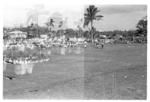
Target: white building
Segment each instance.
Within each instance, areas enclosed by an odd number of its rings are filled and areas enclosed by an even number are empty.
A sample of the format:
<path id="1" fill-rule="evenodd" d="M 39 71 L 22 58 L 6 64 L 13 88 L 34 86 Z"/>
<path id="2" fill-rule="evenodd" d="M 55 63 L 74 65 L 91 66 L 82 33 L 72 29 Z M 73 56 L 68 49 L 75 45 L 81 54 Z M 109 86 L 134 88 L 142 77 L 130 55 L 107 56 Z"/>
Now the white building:
<path id="1" fill-rule="evenodd" d="M 22 31 L 17 30 L 15 31 L 10 32 L 7 34 L 11 37 L 9 38 L 26 38 L 27 37 L 27 33 L 26 32 L 22 32 Z"/>

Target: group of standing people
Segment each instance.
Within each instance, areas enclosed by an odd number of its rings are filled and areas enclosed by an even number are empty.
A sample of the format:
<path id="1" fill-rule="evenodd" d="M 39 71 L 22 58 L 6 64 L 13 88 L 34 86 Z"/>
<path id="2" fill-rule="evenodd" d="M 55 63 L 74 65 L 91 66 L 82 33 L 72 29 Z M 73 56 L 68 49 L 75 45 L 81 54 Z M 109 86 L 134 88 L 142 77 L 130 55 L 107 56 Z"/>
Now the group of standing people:
<path id="1" fill-rule="evenodd" d="M 96 48 L 102 48 L 103 50 L 105 41 L 103 40 L 97 39 L 94 41 L 94 46 L 95 44 Z"/>

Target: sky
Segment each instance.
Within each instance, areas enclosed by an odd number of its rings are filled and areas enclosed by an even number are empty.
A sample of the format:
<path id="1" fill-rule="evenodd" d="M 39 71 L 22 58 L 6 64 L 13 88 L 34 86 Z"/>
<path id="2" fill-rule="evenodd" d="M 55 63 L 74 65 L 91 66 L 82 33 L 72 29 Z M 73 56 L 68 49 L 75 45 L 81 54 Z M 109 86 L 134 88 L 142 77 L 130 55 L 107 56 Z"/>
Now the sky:
<path id="1" fill-rule="evenodd" d="M 30 22 L 29 23 L 30 19 L 29 18 L 37 12 L 38 14 L 38 24 L 42 26 L 45 26 L 45 22 L 47 22 L 49 17 L 54 17 L 55 15 L 57 19 L 58 18 L 60 17 L 64 20 L 68 19 L 67 20 L 67 27 L 72 28 L 77 28 L 75 27 L 79 24 L 83 24 L 80 21 L 81 18 L 83 18 L 85 7 L 88 7 L 85 5 L 50 5 L 46 3 L 42 3 L 40 4 L 30 4 L 26 5 L 22 4 L 12 5 L 11 4 L 3 6 L 3 25 L 8 27 L 19 26 L 27 26 Z M 136 25 L 140 19 L 147 15 L 147 6 L 145 5 L 94 5 L 97 7 L 102 11 L 98 14 L 100 14 L 104 16 L 101 21 L 96 21 L 94 22 L 94 26 L 97 30 L 101 31 L 120 30 L 130 30 L 135 29 Z"/>

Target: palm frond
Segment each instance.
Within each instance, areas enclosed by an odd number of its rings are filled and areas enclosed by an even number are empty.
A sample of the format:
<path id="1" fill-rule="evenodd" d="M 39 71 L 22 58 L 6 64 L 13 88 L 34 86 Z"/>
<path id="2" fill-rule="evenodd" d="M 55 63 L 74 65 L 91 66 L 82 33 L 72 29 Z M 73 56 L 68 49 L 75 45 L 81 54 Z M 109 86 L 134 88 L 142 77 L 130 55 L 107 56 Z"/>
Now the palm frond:
<path id="1" fill-rule="evenodd" d="M 84 14 L 84 27 L 88 25 L 90 25 L 88 24 L 94 21 L 92 20 L 102 20 L 100 19 L 104 16 L 100 15 L 97 15 L 100 11 L 98 8 L 93 5 L 90 5 L 86 10 L 86 12 Z"/>
<path id="2" fill-rule="evenodd" d="M 100 20 L 104 17 L 101 15 L 96 15 L 95 18 L 96 20 Z"/>

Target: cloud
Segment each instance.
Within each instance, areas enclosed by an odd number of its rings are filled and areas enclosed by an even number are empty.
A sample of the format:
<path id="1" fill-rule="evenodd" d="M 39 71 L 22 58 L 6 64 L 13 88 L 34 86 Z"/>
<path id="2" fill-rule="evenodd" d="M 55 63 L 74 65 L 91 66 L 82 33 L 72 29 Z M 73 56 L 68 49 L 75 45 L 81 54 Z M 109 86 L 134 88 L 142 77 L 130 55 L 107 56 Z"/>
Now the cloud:
<path id="1" fill-rule="evenodd" d="M 37 4 L 39 5 L 34 5 L 33 7 L 28 9 L 27 15 L 27 19 L 26 24 L 29 25 L 32 23 L 38 23 L 39 16 L 46 15 L 50 14 L 49 13 L 49 11 L 45 10 L 45 8 L 43 4 Z"/>
<path id="2" fill-rule="evenodd" d="M 49 4 L 45 4 L 43 5 L 38 5 L 32 6 L 34 5 L 25 6 L 21 5 L 17 6 L 13 5 L 9 7 L 10 6 L 6 6 L 4 10 L 4 21 L 3 19 L 4 25 L 6 25 L 11 26 L 23 24 L 25 25 L 28 18 L 29 16 L 29 19 L 31 15 L 36 15 L 34 10 L 37 10 L 38 12 L 39 18 L 38 16 L 39 25 L 45 26 L 45 22 L 47 22 L 48 18 L 54 16 L 54 15 L 57 11 L 58 12 L 62 15 L 63 20 L 65 19 L 63 18 L 68 18 L 67 21 L 67 26 L 71 28 L 76 28 L 76 26 L 75 21 L 76 23 L 79 19 L 83 18 L 84 11 L 84 7 L 86 6 L 66 5 L 56 5 L 50 6 Z M 96 23 L 96 26 L 97 30 L 110 30 L 119 29 L 123 30 L 126 29 L 130 29 L 135 28 L 136 23 L 137 25 L 138 20 L 147 15 L 147 6 L 145 5 L 95 5 L 101 10 L 100 14 L 104 16 L 102 20 Z M 59 13 L 58 15 L 55 15 L 59 17 Z"/>
<path id="3" fill-rule="evenodd" d="M 101 12 L 101 13 L 106 14 L 119 14 L 126 13 L 139 12 L 143 12 L 147 11 L 147 6 L 145 5 L 106 5 L 104 6 L 97 6 L 100 8 Z"/>

